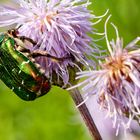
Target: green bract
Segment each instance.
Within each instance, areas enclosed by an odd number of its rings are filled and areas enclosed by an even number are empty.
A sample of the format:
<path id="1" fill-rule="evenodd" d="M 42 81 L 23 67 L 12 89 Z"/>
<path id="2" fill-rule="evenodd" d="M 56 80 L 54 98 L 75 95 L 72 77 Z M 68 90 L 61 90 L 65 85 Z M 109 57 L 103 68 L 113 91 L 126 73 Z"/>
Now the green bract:
<path id="1" fill-rule="evenodd" d="M 17 49 L 19 47 L 23 47 L 18 45 L 17 44 L 14 38 L 12 38 L 9 34 L 5 33 L 0 35 L 0 77 L 3 82 L 18 95 L 21 99 L 29 101 L 29 100 L 33 100 L 45 94 L 50 90 L 51 86 L 48 80 L 40 71 L 36 66 L 36 64 L 31 61 L 26 55 Z"/>

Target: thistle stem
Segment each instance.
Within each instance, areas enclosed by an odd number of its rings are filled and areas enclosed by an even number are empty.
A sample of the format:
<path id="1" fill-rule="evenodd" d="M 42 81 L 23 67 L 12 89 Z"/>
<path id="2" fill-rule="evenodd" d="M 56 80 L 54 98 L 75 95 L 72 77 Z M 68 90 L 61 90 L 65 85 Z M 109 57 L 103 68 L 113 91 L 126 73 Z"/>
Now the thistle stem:
<path id="1" fill-rule="evenodd" d="M 78 107 L 78 109 L 85 123 L 88 128 L 91 135 L 93 139 L 94 140 L 102 140 L 101 136 L 96 126 L 90 113 L 85 103 L 84 103 Z M 76 106 L 80 104 L 82 101 L 83 103 L 83 98 L 78 89 L 72 89 L 70 93 L 71 93 L 71 96 L 76 105 Z"/>

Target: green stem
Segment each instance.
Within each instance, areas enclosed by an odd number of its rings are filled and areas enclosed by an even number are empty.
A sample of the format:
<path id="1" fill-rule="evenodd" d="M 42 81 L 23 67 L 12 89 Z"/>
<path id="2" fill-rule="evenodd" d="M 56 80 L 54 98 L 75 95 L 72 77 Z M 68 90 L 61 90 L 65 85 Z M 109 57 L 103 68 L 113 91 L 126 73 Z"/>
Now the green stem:
<path id="1" fill-rule="evenodd" d="M 84 103 L 78 107 L 78 109 L 85 123 L 88 128 L 91 135 L 93 139 L 94 140 L 102 140 L 101 136 L 96 126 L 90 113 L 85 103 Z M 76 106 L 78 106 L 82 101 L 83 103 L 83 98 L 78 89 L 74 89 L 70 92 L 71 94 L 71 98 L 72 96 L 74 103 L 75 101 Z"/>

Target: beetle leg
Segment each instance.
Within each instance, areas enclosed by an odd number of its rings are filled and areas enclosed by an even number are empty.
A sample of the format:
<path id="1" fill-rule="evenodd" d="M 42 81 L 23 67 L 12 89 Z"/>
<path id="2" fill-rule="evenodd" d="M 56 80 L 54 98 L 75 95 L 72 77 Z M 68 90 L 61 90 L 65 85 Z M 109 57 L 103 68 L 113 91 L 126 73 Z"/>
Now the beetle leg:
<path id="1" fill-rule="evenodd" d="M 21 52 L 26 53 L 30 53 L 28 54 L 34 58 L 41 56 L 43 56 L 49 58 L 50 58 L 54 61 L 63 61 L 67 59 L 74 59 L 74 57 L 72 56 L 58 58 L 58 57 L 50 55 L 50 54 L 47 53 L 49 52 L 38 50 L 36 50 L 32 52 L 30 52 L 30 50 L 25 47 L 25 42 L 23 41 L 27 41 L 33 44 L 33 46 L 37 45 L 37 43 L 33 40 L 32 39 L 25 36 L 18 36 L 17 33 L 18 35 L 18 30 L 16 29 L 12 29 L 14 30 L 9 30 L 8 33 L 10 37 L 14 38 L 15 42 L 16 40 L 16 45 L 17 45 L 15 49 L 16 49 Z"/>
<path id="2" fill-rule="evenodd" d="M 19 36 L 18 38 L 24 42 L 24 41 L 28 41 L 34 45 L 34 47 L 37 43 L 33 40 L 32 39 L 25 36 Z"/>
<path id="3" fill-rule="evenodd" d="M 22 47 L 19 45 L 18 45 L 14 48 L 18 51 L 24 53 L 30 53 L 30 50 L 24 47 Z"/>
<path id="4" fill-rule="evenodd" d="M 34 58 L 42 56 L 49 58 L 50 58 L 55 61 L 62 61 L 68 59 L 73 59 L 73 57 L 71 56 L 58 58 L 58 57 L 50 55 L 50 54 L 47 53 L 49 52 L 39 50 L 35 50 L 35 51 L 31 53 L 31 56 Z"/>
<path id="5" fill-rule="evenodd" d="M 25 36 L 18 36 L 19 32 L 18 34 L 18 29 L 11 29 L 13 30 L 8 30 L 8 35 L 13 38 L 15 39 L 16 38 L 24 42 L 24 41 L 28 41 L 34 45 L 38 44 L 33 40 L 32 39 Z"/>

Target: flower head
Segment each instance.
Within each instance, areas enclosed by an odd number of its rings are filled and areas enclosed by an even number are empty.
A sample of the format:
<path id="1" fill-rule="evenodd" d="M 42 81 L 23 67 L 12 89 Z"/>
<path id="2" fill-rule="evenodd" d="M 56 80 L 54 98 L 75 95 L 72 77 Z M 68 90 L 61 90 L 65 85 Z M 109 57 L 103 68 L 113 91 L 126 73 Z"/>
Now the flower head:
<path id="1" fill-rule="evenodd" d="M 108 41 L 106 28 L 108 20 L 107 19 L 105 26 L 105 30 L 107 45 L 110 55 L 107 56 L 104 61 L 100 62 L 100 66 L 99 70 L 94 70 L 79 72 L 77 74 L 77 79 L 85 77 L 86 79 L 77 85 L 71 88 L 82 86 L 82 90 L 87 98 L 87 99 L 92 95 L 97 95 L 98 99 L 98 103 L 99 103 L 101 108 L 107 110 L 107 116 L 113 118 L 113 126 L 117 128 L 117 132 L 118 131 L 120 126 L 124 126 L 125 130 L 130 127 L 130 124 L 133 119 L 139 120 L 140 118 L 140 63 L 140 49 L 136 48 L 136 44 L 139 40 L 140 42 L 140 37 L 137 38 L 129 44 L 124 48 L 123 47 L 123 43 L 121 39 L 119 38 L 118 31 L 115 25 L 113 24 L 112 24 L 116 30 L 117 35 L 117 39 L 110 42 Z"/>
<path id="2" fill-rule="evenodd" d="M 19 36 L 25 36 L 30 38 L 37 42 L 37 45 L 30 48 L 32 51 L 37 49 L 48 52 L 49 54 L 58 58 L 64 58 L 68 57 L 72 55 L 76 61 L 80 61 L 80 63 L 85 64 L 87 63 L 87 55 L 91 55 L 94 50 L 90 47 L 90 43 L 92 39 L 86 34 L 92 31 L 92 24 L 89 20 L 95 16 L 90 14 L 86 7 L 90 4 L 88 0 L 16 0 L 17 4 L 16 8 L 8 7 L 10 6 L 5 6 L 1 7 L 0 15 L 1 17 L 0 23 L 0 27 L 11 26 L 9 25 L 14 25 L 18 28 Z M 60 62 L 53 61 L 50 59 L 41 57 L 36 60 L 46 69 L 46 74 L 49 78 L 52 74 L 54 70 L 57 75 L 63 79 L 64 83 L 68 83 L 69 78 L 68 73 L 67 66 L 75 67 L 75 61 L 67 59 Z"/>

